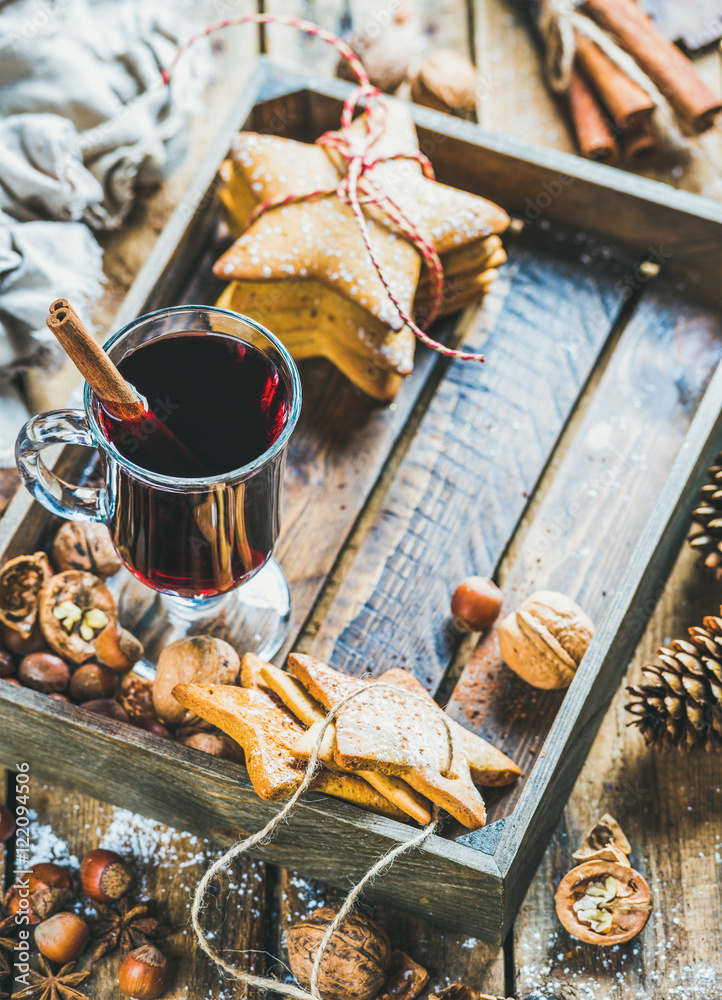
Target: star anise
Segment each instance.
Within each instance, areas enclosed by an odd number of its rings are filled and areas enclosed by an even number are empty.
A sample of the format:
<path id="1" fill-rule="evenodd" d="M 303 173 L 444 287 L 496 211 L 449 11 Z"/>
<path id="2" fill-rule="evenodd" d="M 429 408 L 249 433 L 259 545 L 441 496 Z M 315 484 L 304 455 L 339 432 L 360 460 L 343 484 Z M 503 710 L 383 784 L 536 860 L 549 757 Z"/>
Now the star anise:
<path id="1" fill-rule="evenodd" d="M 72 972 L 76 963 L 70 963 L 62 967 L 59 972 L 53 973 L 47 961 L 41 956 L 39 960 L 41 971 L 29 970 L 31 984 L 20 991 L 11 995 L 11 1000 L 88 1000 L 87 995 L 74 988 L 84 982 L 90 974 L 89 972 Z"/>
<path id="2" fill-rule="evenodd" d="M 0 920 L 0 979 L 10 974 L 11 968 L 8 956 L 13 954 L 17 943 L 11 936 L 18 926 L 15 916 L 9 916 Z"/>
<path id="3" fill-rule="evenodd" d="M 115 908 L 101 904 L 95 904 L 99 917 L 93 935 L 101 939 L 92 956 L 93 963 L 119 947 L 123 957 L 137 947 L 149 943 L 161 934 L 158 920 L 148 916 L 148 903 L 142 903 L 132 906 L 126 898 L 120 898 Z"/>

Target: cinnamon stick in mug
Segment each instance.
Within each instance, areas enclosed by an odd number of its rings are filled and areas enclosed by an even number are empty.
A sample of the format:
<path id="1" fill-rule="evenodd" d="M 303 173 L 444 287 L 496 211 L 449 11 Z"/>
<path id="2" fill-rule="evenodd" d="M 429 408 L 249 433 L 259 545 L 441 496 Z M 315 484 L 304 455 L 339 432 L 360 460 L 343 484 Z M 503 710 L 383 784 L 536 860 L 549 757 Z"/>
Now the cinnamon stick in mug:
<path id="1" fill-rule="evenodd" d="M 617 163 L 619 159 L 619 146 L 594 92 L 581 72 L 575 67 L 572 71 L 568 95 L 570 112 L 574 129 L 581 154 L 586 158 L 610 165 Z"/>
<path id="2" fill-rule="evenodd" d="M 618 66 L 588 37 L 577 32 L 575 36 L 577 57 L 580 65 L 613 122 L 621 128 L 626 129 L 645 118 L 650 117 L 655 107 L 654 102 L 647 92 Z"/>
<path id="3" fill-rule="evenodd" d="M 584 0 L 579 10 L 591 17 L 602 27 L 611 33 L 624 49 L 628 51 L 642 69 L 668 100 L 678 115 L 696 132 L 702 132 L 714 124 L 715 117 L 722 109 L 722 102 L 699 76 L 692 62 L 672 43 L 662 35 L 648 16 L 634 0 Z"/>

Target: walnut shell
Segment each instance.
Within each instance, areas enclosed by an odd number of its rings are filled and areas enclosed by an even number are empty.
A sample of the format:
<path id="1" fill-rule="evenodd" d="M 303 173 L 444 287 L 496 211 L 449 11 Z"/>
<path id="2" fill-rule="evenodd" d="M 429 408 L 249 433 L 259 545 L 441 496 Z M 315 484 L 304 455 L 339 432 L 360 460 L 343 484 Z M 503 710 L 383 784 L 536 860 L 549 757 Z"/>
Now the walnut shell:
<path id="1" fill-rule="evenodd" d="M 212 636 L 196 636 L 177 640 L 164 649 L 158 659 L 156 676 L 153 687 L 153 698 L 156 714 L 164 721 L 173 725 L 185 724 L 196 718 L 176 701 L 172 694 L 173 688 L 179 684 L 237 684 L 240 668 L 240 660 L 237 653 L 227 642 Z"/>
<path id="2" fill-rule="evenodd" d="M 411 83 L 411 97 L 414 102 L 445 113 L 449 113 L 467 119 L 472 117 L 476 108 L 477 71 L 473 64 L 463 55 L 451 49 L 439 49 L 431 54 L 423 63 Z"/>
<path id="3" fill-rule="evenodd" d="M 155 712 L 153 700 L 153 687 L 152 682 L 146 680 L 136 673 L 132 671 L 123 678 L 120 688 L 119 702 L 130 718 L 154 716 Z"/>
<path id="4" fill-rule="evenodd" d="M 649 917 L 651 909 L 651 892 L 648 884 L 641 874 L 629 866 L 606 860 L 587 861 L 573 869 L 561 880 L 555 896 L 555 904 L 558 917 L 565 928 L 570 934 L 586 943 L 602 946 L 611 946 L 629 941 L 643 929 Z M 602 883 L 609 876 L 616 881 L 618 888 L 616 897 L 608 901 L 602 901 L 602 907 L 612 915 L 611 925 L 604 931 L 596 931 L 589 922 L 582 920 L 574 905 L 584 897 L 588 887 Z"/>
<path id="5" fill-rule="evenodd" d="M 594 625 L 586 614 L 574 601 L 563 594 L 551 591 L 540 591 L 524 601 L 518 609 L 504 619 L 499 627 L 498 634 L 501 654 L 507 665 L 532 686 L 543 689 L 561 689 L 569 685 L 594 633 Z"/>
<path id="6" fill-rule="evenodd" d="M 88 522 L 65 522 L 55 536 L 52 552 L 53 561 L 58 571 L 77 570 L 90 572 L 101 578 L 112 576 L 122 568 L 122 561 L 112 541 L 109 530 L 105 524 Z"/>
<path id="7" fill-rule="evenodd" d="M 342 923 L 329 942 L 322 961 L 318 986 L 320 995 L 326 1000 L 373 1000 L 384 986 L 389 968 L 391 956 L 390 942 L 385 932 L 370 920 L 358 914 L 350 914 Z M 287 943 L 290 968 L 301 986 L 308 990 L 317 951 L 328 926 L 336 915 L 336 910 L 325 907 L 316 910 L 290 928 Z"/>
<path id="8" fill-rule="evenodd" d="M 0 622 L 18 633 L 25 640 L 30 638 L 37 620 L 40 591 L 52 574 L 45 552 L 37 552 L 32 555 L 22 555 L 6 562 L 0 571 Z"/>
<path id="9" fill-rule="evenodd" d="M 94 657 L 94 638 L 109 624 L 114 624 L 117 619 L 117 611 L 114 599 L 107 587 L 98 577 L 88 572 L 78 571 L 66 571 L 55 575 L 46 582 L 40 594 L 39 611 L 40 624 L 46 640 L 52 649 L 62 657 L 78 664 L 83 663 Z M 70 621 L 70 616 L 61 618 L 56 615 L 56 609 L 72 604 L 81 616 L 74 621 Z M 86 615 L 98 612 L 99 621 L 91 626 L 86 620 Z M 86 630 L 86 638 L 81 634 L 81 630 Z"/>

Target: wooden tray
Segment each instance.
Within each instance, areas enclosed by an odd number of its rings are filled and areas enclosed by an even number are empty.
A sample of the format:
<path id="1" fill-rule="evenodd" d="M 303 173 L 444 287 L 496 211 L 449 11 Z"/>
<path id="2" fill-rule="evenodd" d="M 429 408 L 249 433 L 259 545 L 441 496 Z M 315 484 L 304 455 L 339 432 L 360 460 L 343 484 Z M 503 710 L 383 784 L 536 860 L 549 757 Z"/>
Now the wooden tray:
<path id="1" fill-rule="evenodd" d="M 439 179 L 491 197 L 529 223 L 505 239 L 510 260 L 484 304 L 436 330 L 488 355 L 485 369 L 418 350 L 415 371 L 391 407 L 371 403 L 321 360 L 301 364 L 305 406 L 289 452 L 284 530 L 277 553 L 290 579 L 294 605 L 290 647 L 308 650 L 350 673 L 377 673 L 397 664 L 412 670 L 453 715 L 511 755 L 526 772 L 517 788 L 488 796 L 490 823 L 485 829 L 453 839 L 453 829 L 400 859 L 370 890 L 373 895 L 493 943 L 505 935 L 683 540 L 696 488 L 722 440 L 722 341 L 719 307 L 722 213 L 713 202 L 570 156 L 487 135 L 473 125 L 413 106 L 422 148 L 432 159 Z M 68 786 L 224 843 L 263 826 L 279 807 L 255 796 L 243 768 L 13 685 L 0 685 L 0 766 L 29 761 L 34 776 Z M 311 140 L 337 123 L 347 84 L 307 79 L 262 62 L 131 290 L 114 325 L 166 304 L 215 301 L 220 289 L 209 268 L 228 240 L 216 196 L 216 174 L 234 132 L 241 126 Z M 471 572 L 498 574 L 509 610 L 535 588 L 559 589 L 578 599 L 600 625 L 571 687 L 564 693 L 540 693 L 523 684 L 500 662 L 493 631 L 473 651 L 449 629 L 448 597 L 457 581 Z M 389 848 L 411 836 L 407 827 L 322 796 L 310 794 L 259 857 L 345 887 Z M 0 526 L 0 562 L 47 544 L 54 520 L 22 491 L 13 500 Z M 55 469 L 73 481 L 88 460 L 86 453 L 66 448 Z"/>

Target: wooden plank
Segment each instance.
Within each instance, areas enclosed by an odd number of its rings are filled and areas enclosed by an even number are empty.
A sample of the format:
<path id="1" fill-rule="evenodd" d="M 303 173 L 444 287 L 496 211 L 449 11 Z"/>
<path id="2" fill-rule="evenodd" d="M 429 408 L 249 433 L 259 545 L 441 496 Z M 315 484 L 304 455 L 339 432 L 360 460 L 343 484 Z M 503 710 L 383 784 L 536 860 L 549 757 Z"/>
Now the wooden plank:
<path id="1" fill-rule="evenodd" d="M 689 526 L 689 517 L 703 473 L 719 449 L 722 432 L 722 367 L 718 367 L 647 523 L 629 560 L 627 569 L 557 715 L 518 805 L 506 822 L 494 855 L 505 875 L 505 897 L 508 903 L 507 924 L 541 855 L 540 846 L 553 827 L 589 749 L 601 714 L 605 711 L 660 593 L 660 580 L 665 580 Z"/>
<path id="2" fill-rule="evenodd" d="M 665 481 L 711 373 L 722 354 L 722 332 L 719 314 L 703 309 L 695 302 L 680 303 L 660 280 L 646 292 L 621 337 L 587 407 L 568 432 L 544 481 L 531 520 L 502 569 L 505 610 L 509 612 L 531 593 L 541 589 L 559 590 L 577 600 L 596 623 L 600 622 L 619 585 L 635 545 Z M 504 665 L 499 653 L 496 628 L 491 628 L 470 658 L 447 710 L 511 756 L 528 776 L 565 693 L 533 690 Z M 508 815 L 523 793 L 522 781 L 489 817 Z"/>
<path id="3" fill-rule="evenodd" d="M 552 449 L 607 338 L 623 298 L 616 287 L 625 267 L 598 255 L 590 245 L 588 265 L 580 265 L 578 244 L 545 239 L 545 229 L 508 242 L 510 259 L 469 328 L 465 343 L 487 353 L 486 366 L 455 361 L 448 369 L 360 549 L 331 600 L 311 622 L 310 651 L 348 673 L 379 672 L 393 665 L 413 670 L 431 691 L 438 687 L 458 646 L 458 637 L 449 632 L 449 599 L 455 584 L 470 573 L 492 574 Z"/>
<path id="4" fill-rule="evenodd" d="M 30 761 L 34 775 L 106 800 L 226 845 L 246 832 L 260 829 L 278 812 L 279 804 L 263 801 L 253 791 L 244 768 L 110 720 L 85 713 L 22 687 L 7 685 L 3 695 L 3 729 L 0 742 L 0 766 L 6 766 L 22 754 Z M 494 861 L 488 854 L 433 836 L 422 850 L 403 855 L 368 895 L 397 903 L 425 917 L 494 940 L 501 910 L 501 881 Z M 409 827 L 312 792 L 302 801 L 268 847 L 258 849 L 254 856 L 278 865 L 290 865 L 333 884 L 347 886 L 349 878 L 359 878 L 387 849 L 412 837 Z M 457 898 L 468 893 L 469 906 L 461 911 Z M 59 745 L 64 749 L 59 765 Z"/>
<path id="5" fill-rule="evenodd" d="M 177 1000 L 191 996 L 200 1000 L 212 1000 L 218 996 L 216 969 L 196 945 L 189 920 L 192 891 L 208 866 L 220 855 L 220 849 L 192 835 L 69 791 L 44 785 L 35 779 L 29 788 L 34 819 L 30 832 L 35 851 L 31 862 L 52 860 L 76 870 L 84 854 L 101 846 L 116 851 L 130 862 L 135 878 L 132 899 L 153 902 L 151 912 L 173 931 L 157 943 L 174 968 L 166 999 Z M 239 960 L 247 950 L 248 969 L 262 970 L 265 945 L 265 864 L 245 858 L 235 863 L 223 883 L 226 900 L 225 906 L 207 905 L 202 918 L 216 947 Z M 115 996 L 117 986 L 118 951 L 98 962 L 88 983 L 93 996 Z M 92 942 L 81 959 L 80 968 L 89 967 Z M 242 989 L 230 989 L 228 999 L 242 996 Z M 94 914 L 86 900 L 82 909 L 91 919 Z"/>
<path id="6" fill-rule="evenodd" d="M 542 61 L 538 44 L 530 31 L 529 2 L 508 3 L 503 0 L 472 0 L 475 35 L 476 64 L 480 74 L 480 85 L 477 102 L 477 117 L 480 125 L 487 131 L 501 135 L 522 136 L 528 143 L 550 147 L 570 153 L 576 152 L 576 146 L 559 102 L 550 94 L 544 79 Z"/>
<path id="7" fill-rule="evenodd" d="M 722 971 L 718 931 L 722 924 L 722 899 L 719 889 L 720 832 L 715 819 L 720 813 L 720 759 L 713 755 L 663 756 L 646 749 L 637 729 L 628 729 L 629 715 L 622 709 L 627 697 L 622 685 L 608 711 L 515 924 L 514 955 L 516 970 L 515 994 L 524 995 L 536 989 L 543 994 L 560 983 L 576 989 L 580 997 L 607 997 L 611 1000 L 664 1000 L 687 997 L 691 1000 L 718 997 Z M 572 855 L 591 820 L 607 810 L 618 818 L 633 846 L 632 862 L 648 879 L 652 892 L 652 917 L 641 936 L 623 947 L 602 950 L 576 942 L 560 927 L 554 914 L 553 894 L 560 878 L 573 864 Z M 694 566 L 694 554 L 685 546 L 664 589 L 624 684 L 641 682 L 641 664 L 653 662 L 656 648 L 672 636 L 684 637 L 687 627 L 701 622 L 703 615 L 715 612 L 717 598 L 710 594 L 709 579 Z"/>

